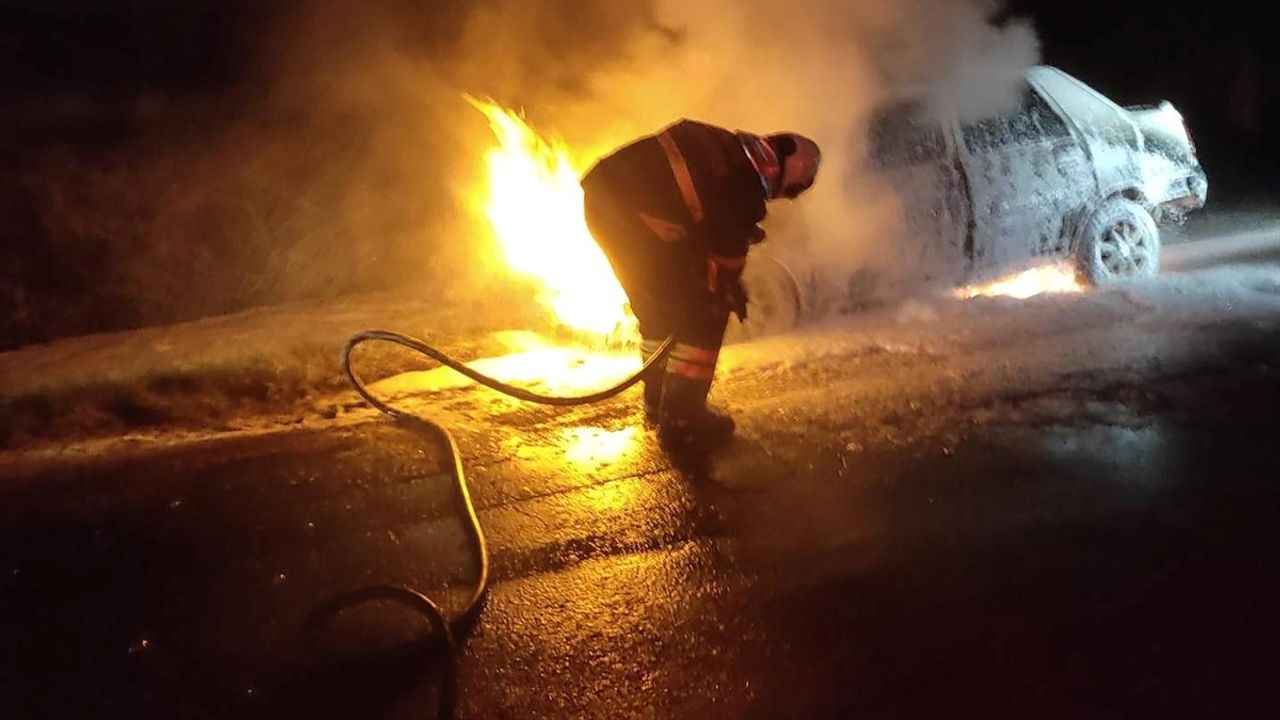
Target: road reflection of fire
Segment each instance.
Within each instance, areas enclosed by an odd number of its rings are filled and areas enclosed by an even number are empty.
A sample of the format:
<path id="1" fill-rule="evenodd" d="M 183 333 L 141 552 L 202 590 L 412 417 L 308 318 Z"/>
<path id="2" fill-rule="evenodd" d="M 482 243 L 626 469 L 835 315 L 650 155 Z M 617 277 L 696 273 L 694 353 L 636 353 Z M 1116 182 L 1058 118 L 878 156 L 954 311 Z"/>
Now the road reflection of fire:
<path id="1" fill-rule="evenodd" d="M 1075 293 L 1083 290 L 1071 265 L 1063 263 L 1054 263 L 1029 269 L 985 284 L 968 286 L 956 291 L 956 296 L 965 299 L 981 296 L 1005 296 L 1023 299 L 1042 294 L 1053 293 Z"/>
<path id="2" fill-rule="evenodd" d="M 518 115 L 497 105 L 468 98 L 486 117 L 498 143 L 487 153 L 488 186 L 481 204 L 511 269 L 537 281 L 541 287 L 542 301 L 552 309 L 559 321 L 569 328 L 617 340 L 625 340 L 635 325 L 626 308 L 627 300 L 605 257 L 588 232 L 583 214 L 581 185 L 567 149 L 560 141 L 543 139 Z"/>
<path id="3" fill-rule="evenodd" d="M 568 441 L 566 452 L 566 459 L 573 464 L 595 466 L 616 463 L 624 459 L 640 448 L 638 431 L 634 425 L 614 432 L 595 427 L 576 427 L 565 430 Z"/>

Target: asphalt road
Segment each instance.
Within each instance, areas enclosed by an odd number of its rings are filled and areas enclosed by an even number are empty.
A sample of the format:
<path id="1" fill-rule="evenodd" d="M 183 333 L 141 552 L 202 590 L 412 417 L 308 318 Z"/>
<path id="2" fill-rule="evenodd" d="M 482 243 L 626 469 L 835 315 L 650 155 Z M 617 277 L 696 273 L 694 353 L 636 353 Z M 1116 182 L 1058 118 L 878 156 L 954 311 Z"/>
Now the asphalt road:
<path id="1" fill-rule="evenodd" d="M 740 437 L 698 478 L 673 470 L 640 420 L 634 391 L 610 403 L 567 411 L 524 406 L 463 385 L 403 395 L 405 406 L 444 420 L 458 435 L 493 556 L 493 590 L 460 658 L 460 718 L 1122 717 L 1274 714 L 1280 607 L 1280 403 L 1280 292 L 1273 253 L 1265 251 L 1237 274 L 1220 260 L 1197 262 L 1147 289 L 1066 298 L 956 303 L 814 328 L 727 350 L 715 397 L 741 420 Z M 304 638 L 302 622 L 327 596 L 370 583 L 410 584 L 457 608 L 475 572 L 440 440 L 368 414 L 326 427 L 196 440 L 3 469 L 0 501 L 0 717 L 422 717 L 431 710 L 441 672 L 422 617 L 387 604 L 358 608 Z"/>

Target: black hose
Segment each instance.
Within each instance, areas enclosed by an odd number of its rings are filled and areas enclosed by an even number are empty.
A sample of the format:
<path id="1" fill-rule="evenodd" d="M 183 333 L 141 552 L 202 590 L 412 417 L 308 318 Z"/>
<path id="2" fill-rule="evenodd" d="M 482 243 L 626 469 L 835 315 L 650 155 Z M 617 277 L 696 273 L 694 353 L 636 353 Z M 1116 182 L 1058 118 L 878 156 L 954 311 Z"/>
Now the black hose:
<path id="1" fill-rule="evenodd" d="M 405 586 L 371 586 L 338 595 L 312 613 L 307 625 L 312 628 L 323 618 L 355 605 L 378 600 L 390 600 L 404 603 L 426 615 L 442 638 L 446 665 L 446 675 L 439 694 L 438 717 L 452 717 L 456 699 L 456 657 L 455 628 L 471 622 L 481 606 L 488 588 L 489 564 L 487 545 L 468 487 L 458 446 L 449 430 L 438 423 L 400 410 L 376 398 L 356 375 L 351 366 L 351 355 L 354 348 L 364 342 L 381 341 L 400 345 L 435 360 L 485 386 L 512 397 L 534 403 L 563 407 L 596 403 L 619 394 L 639 382 L 655 364 L 664 361 L 674 344 L 674 337 L 668 337 L 636 373 L 611 387 L 591 394 L 573 397 L 546 396 L 504 383 L 473 369 L 414 337 L 389 331 L 367 330 L 351 336 L 343 346 L 340 356 L 341 367 L 348 381 L 360 396 L 372 406 L 391 417 L 427 425 L 444 438 L 453 460 L 453 471 L 479 564 L 478 577 L 470 598 L 458 614 L 451 620 L 439 605 L 423 593 Z"/>
<path id="2" fill-rule="evenodd" d="M 674 336 L 668 337 L 636 373 L 621 382 L 601 391 L 584 396 L 564 397 L 543 395 L 515 386 L 504 383 L 475 370 L 416 338 L 396 332 L 377 330 L 367 330 L 358 333 L 349 338 L 343 348 L 340 356 L 342 368 L 350 384 L 370 405 L 392 417 L 416 417 L 388 405 L 372 396 L 365 385 L 353 373 L 350 363 L 350 356 L 355 346 L 368 341 L 384 341 L 403 346 L 437 361 L 479 383 L 504 394 L 529 402 L 555 406 L 572 406 L 596 403 L 619 394 L 638 382 L 654 364 L 665 360 L 674 342 Z"/>

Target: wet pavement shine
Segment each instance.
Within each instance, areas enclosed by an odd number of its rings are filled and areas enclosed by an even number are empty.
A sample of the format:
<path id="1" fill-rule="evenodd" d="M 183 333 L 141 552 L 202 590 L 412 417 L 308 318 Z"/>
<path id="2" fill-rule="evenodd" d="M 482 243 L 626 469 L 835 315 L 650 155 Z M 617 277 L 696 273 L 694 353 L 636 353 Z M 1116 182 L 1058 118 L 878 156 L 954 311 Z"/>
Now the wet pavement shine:
<path id="1" fill-rule="evenodd" d="M 674 470 L 640 421 L 635 391 L 602 405 L 563 411 L 510 404 L 468 387 L 450 389 L 417 408 L 448 417 L 458 436 L 492 554 L 493 582 L 485 607 L 460 647 L 459 718 L 724 718 L 1132 717 L 1273 714 L 1280 599 L 1280 374 L 1274 321 L 1188 323 L 1174 333 L 1100 311 L 1039 347 L 1028 334 L 1013 358 L 993 338 L 1018 337 L 1016 322 L 958 338 L 944 349 L 884 344 L 848 352 L 829 339 L 775 339 L 740 351 L 769 353 L 768 342 L 813 343 L 824 351 L 743 372 L 730 358 L 716 395 L 741 421 L 740 437 L 698 478 Z M 372 416 L 367 423 L 251 437 L 229 437 L 5 472 L 0 489 L 1 717 L 220 717 L 401 718 L 430 716 L 443 671 L 425 619 L 403 608 L 377 603 L 345 611 L 317 637 L 301 632 L 308 614 L 336 592 L 378 583 L 410 584 L 454 609 L 466 600 L 476 569 L 440 439 Z"/>

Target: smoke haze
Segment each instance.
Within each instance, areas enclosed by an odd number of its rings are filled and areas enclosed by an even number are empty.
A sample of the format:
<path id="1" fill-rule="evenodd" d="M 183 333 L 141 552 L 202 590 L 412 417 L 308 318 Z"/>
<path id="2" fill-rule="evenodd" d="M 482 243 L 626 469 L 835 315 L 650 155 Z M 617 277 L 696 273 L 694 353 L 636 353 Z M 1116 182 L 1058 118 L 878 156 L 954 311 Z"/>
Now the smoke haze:
<path id="1" fill-rule="evenodd" d="M 893 196 L 862 166 L 864 123 L 880 101 L 904 87 L 925 87 L 934 101 L 970 114 L 1009 104 L 1021 70 L 1039 57 L 1035 33 L 1025 24 L 991 25 L 995 3 L 948 0 L 837 2 L 830 0 L 491 0 L 466 3 L 330 0 L 298 3 L 254 22 L 242 61 L 248 70 L 236 87 L 187 93 L 139 93 L 126 104 L 131 131 L 123 140 L 87 150 L 58 144 L 29 151 L 22 179 L 8 179 L 29 199 L 33 218 L 14 240 L 36 248 L 19 252 L 1 288 L 12 310 L 5 345 L 54 335 L 171 321 L 258 305 L 359 291 L 394 289 L 476 303 L 511 290 L 489 261 L 494 249 L 471 203 L 483 177 L 482 153 L 491 141 L 483 118 L 463 101 L 463 92 L 522 109 L 536 129 L 565 137 L 581 166 L 625 140 L 686 116 L 756 132 L 791 129 L 817 138 L 826 153 L 820 182 L 801 202 L 773 209 L 770 246 L 781 255 L 818 259 L 828 285 L 867 268 L 889 275 L 915 261 L 901 246 Z"/>

